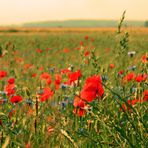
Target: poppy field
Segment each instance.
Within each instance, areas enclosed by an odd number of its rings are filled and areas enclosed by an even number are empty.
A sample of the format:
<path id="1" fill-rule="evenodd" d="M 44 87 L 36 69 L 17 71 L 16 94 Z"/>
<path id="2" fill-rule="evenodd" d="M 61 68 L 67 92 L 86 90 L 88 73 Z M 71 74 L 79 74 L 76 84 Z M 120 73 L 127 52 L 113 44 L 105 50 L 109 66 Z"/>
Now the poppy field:
<path id="1" fill-rule="evenodd" d="M 0 147 L 17 147 L 34 148 L 59 147 L 63 148 L 80 147 L 84 148 L 103 147 L 126 147 L 143 148 L 148 146 L 148 79 L 148 30 L 146 29 L 143 31 L 121 29 L 119 24 L 118 29 L 112 30 L 108 29 L 100 31 L 72 31 L 41 33 L 6 33 L 0 35 Z"/>

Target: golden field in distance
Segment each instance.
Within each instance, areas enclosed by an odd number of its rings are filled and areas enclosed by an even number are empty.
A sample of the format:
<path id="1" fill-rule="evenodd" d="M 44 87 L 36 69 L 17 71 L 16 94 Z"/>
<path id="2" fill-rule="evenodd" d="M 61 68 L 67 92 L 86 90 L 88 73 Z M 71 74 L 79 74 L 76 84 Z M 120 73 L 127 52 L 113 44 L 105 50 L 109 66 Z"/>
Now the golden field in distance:
<path id="1" fill-rule="evenodd" d="M 19 33 L 36 33 L 40 32 L 40 33 L 61 32 L 103 32 L 101 31 L 106 32 L 116 32 L 117 28 L 59 28 L 61 27 L 57 28 L 42 28 L 34 27 L 36 28 L 26 27 L 28 28 L 20 27 L 0 27 L 0 34 L 9 33 L 14 33 L 12 34 Z M 133 32 L 136 33 L 146 33 L 147 35 L 148 31 L 148 28 L 142 27 L 134 27 L 130 28 L 126 27 L 123 29 L 131 33 Z"/>

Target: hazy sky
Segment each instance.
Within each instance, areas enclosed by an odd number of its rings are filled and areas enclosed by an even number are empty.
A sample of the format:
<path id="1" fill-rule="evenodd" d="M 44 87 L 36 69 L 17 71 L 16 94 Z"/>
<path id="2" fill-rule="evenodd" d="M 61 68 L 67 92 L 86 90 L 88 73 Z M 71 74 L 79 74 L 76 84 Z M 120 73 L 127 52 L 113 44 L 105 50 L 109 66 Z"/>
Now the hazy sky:
<path id="1" fill-rule="evenodd" d="M 42 21 L 47 20 L 56 20 L 77 19 L 119 19 L 123 11 L 125 10 L 127 11 L 126 15 L 126 19 L 135 20 L 144 20 L 148 19 L 148 0 L 0 0 L 0 25 L 7 24 L 18 24 L 26 22 Z"/>

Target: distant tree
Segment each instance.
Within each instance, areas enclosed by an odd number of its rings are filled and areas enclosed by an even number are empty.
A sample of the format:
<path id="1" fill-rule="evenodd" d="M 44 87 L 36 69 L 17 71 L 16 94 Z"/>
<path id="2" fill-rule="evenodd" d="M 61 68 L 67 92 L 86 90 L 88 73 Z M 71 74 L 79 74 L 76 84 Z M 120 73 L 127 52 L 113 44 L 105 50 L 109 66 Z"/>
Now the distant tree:
<path id="1" fill-rule="evenodd" d="M 145 21 L 145 25 L 143 26 L 148 27 L 148 21 Z"/>

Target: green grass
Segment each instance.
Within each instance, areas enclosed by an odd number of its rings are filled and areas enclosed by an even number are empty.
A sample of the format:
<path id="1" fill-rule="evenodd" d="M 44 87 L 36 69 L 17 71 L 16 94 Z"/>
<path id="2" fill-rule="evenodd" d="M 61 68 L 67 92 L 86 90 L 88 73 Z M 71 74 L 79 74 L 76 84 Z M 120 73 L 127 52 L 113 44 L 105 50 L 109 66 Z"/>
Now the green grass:
<path id="1" fill-rule="evenodd" d="M 31 147 L 64 147 L 62 148 L 73 147 L 91 148 L 94 147 L 138 147 L 147 147 L 147 127 L 148 123 L 147 116 L 147 102 L 134 104 L 132 107 L 126 103 L 128 99 L 133 99 L 136 97 L 143 98 L 143 91 L 148 89 L 147 85 L 148 79 L 146 81 L 139 83 L 133 80 L 133 81 L 123 84 L 122 82 L 122 78 L 117 76 L 118 70 L 125 70 L 124 76 L 133 70 L 127 70 L 129 66 L 137 65 L 136 71 L 132 71 L 136 74 L 147 73 L 147 65 L 141 63 L 141 56 L 146 54 L 148 47 L 147 36 L 148 34 L 144 32 L 129 32 L 130 36 L 129 35 L 128 49 L 121 49 L 119 42 L 124 34 L 118 35 L 110 31 L 106 32 L 99 32 L 66 32 L 56 33 L 16 34 L 6 34 L 0 35 L 0 42 L 3 52 L 7 49 L 7 53 L 0 60 L 0 71 L 3 70 L 7 71 L 8 75 L 4 78 L 0 80 L 0 91 L 3 91 L 10 77 L 14 77 L 16 81 L 16 94 L 23 96 L 23 101 L 15 104 L 10 102 L 10 97 L 9 97 L 0 93 L 1 99 L 7 99 L 6 103 L 0 105 L 0 121 L 2 121 L 2 127 L 0 124 L 0 144 L 1 146 L 5 144 L 9 147 L 25 147 L 27 143 Z M 105 91 L 103 98 L 99 100 L 97 99 L 90 103 L 86 102 L 93 109 L 81 118 L 73 113 L 73 106 L 72 102 L 76 94 L 80 93 L 87 78 L 94 74 L 103 76 L 108 78 L 103 81 L 103 87 Z M 75 66 L 73 71 L 80 69 L 82 73 L 82 77 L 80 79 L 80 85 L 63 90 L 60 88 L 56 91 L 54 84 L 55 74 L 59 74 L 61 69 L 67 68 L 71 65 Z M 40 79 L 40 75 L 45 71 L 51 75 L 52 81 L 50 88 L 55 91 L 55 94 L 45 102 L 40 102 L 37 98 L 37 92 L 42 91 L 46 85 L 45 81 Z M 120 111 L 122 103 L 133 109 L 125 111 L 127 112 Z M 132 58 L 128 57 L 127 52 L 129 51 L 136 51 L 136 55 Z M 62 77 L 62 83 L 68 80 L 68 76 L 64 75 Z M 86 57 L 83 55 L 86 50 L 90 51 L 90 55 Z M 115 63 L 115 68 L 111 69 L 108 65 L 112 63 Z M 25 103 L 29 99 L 33 102 L 30 106 Z M 26 69 L 26 64 L 32 64 L 32 67 Z M 9 115 L 12 110 L 17 111 L 10 117 Z M 36 49 L 41 49 L 43 53 L 37 53 Z M 50 70 L 51 68 L 56 68 L 53 74 Z M 30 77 L 34 73 L 38 75 L 34 78 Z M 82 40 L 84 43 L 83 47 L 79 46 Z M 85 60 L 89 60 L 89 64 L 85 64 Z M 49 128 L 53 129 L 53 132 L 48 132 Z M 63 107 L 62 106 L 63 101 L 67 105 Z M 84 40 L 86 35 L 88 36 L 88 40 Z M 69 52 L 64 52 L 65 47 Z M 136 87 L 136 92 L 131 91 Z M 44 70 L 38 70 L 42 66 Z M 67 97 L 70 103 L 66 103 Z M 110 48 L 111 49 L 107 52 L 106 48 Z M 46 51 L 47 48 L 52 48 L 48 51 Z M 16 61 L 21 58 L 23 61 Z M 33 111 L 29 114 L 28 114 L 29 110 Z M 119 54 L 123 50 L 125 52 Z M 93 51 L 95 51 L 95 55 L 93 55 Z M 82 50 L 77 50 L 79 48 Z"/>

